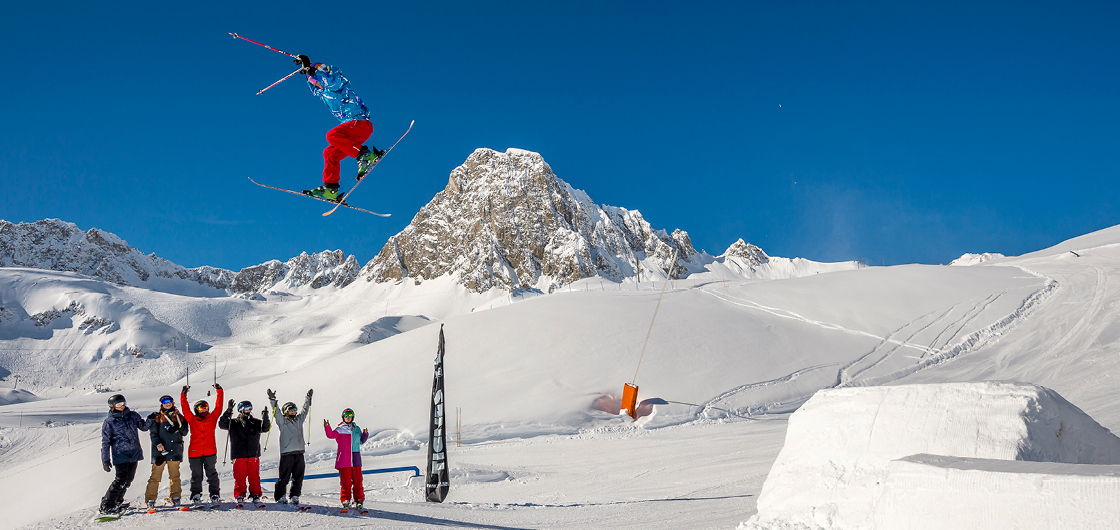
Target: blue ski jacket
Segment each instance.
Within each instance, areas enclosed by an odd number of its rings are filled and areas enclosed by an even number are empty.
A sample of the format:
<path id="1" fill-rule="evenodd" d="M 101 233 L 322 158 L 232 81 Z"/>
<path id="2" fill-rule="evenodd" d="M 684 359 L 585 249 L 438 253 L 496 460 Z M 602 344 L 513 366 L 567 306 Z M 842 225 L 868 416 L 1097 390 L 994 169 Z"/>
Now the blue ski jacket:
<path id="1" fill-rule="evenodd" d="M 114 411 L 104 420 L 102 431 L 102 440 L 101 457 L 103 462 L 110 462 L 115 465 L 142 461 L 144 456 L 137 430 L 148 431 L 155 421 L 151 419 L 145 419 L 137 413 L 126 407 L 123 411 Z"/>
<path id="2" fill-rule="evenodd" d="M 352 89 L 347 79 L 338 71 L 333 69 L 329 66 L 320 63 L 315 65 L 315 74 L 307 76 L 307 81 L 312 94 L 320 98 L 328 107 L 332 115 L 343 123 L 355 120 L 369 120 L 369 111 L 362 101 Z"/>

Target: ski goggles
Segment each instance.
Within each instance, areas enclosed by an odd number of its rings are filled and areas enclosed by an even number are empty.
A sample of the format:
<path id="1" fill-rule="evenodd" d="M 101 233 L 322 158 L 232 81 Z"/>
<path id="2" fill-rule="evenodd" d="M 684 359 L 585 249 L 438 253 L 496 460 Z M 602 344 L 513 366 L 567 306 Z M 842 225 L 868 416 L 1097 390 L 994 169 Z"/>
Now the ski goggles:
<path id="1" fill-rule="evenodd" d="M 248 412 L 253 410 L 253 408 L 250 404 L 245 406 L 241 406 L 236 409 L 240 412 Z"/>
<path id="2" fill-rule="evenodd" d="M 354 417 L 354 413 L 348 412 L 347 413 L 343 413 L 342 416 L 344 418 L 352 418 Z"/>
<path id="3" fill-rule="evenodd" d="M 118 409 L 122 409 L 126 407 L 127 405 L 125 401 L 121 401 L 113 405 L 113 408 Z"/>
<path id="4" fill-rule="evenodd" d="M 209 405 L 204 403 L 196 406 L 196 410 L 209 410 Z"/>
<path id="5" fill-rule="evenodd" d="M 164 398 L 160 400 L 160 403 L 165 405 L 168 404 L 174 404 L 174 399 L 172 398 Z"/>
<path id="6" fill-rule="evenodd" d="M 293 412 L 297 412 L 298 408 L 294 405 L 291 405 L 284 407 L 283 412 L 286 413 Z"/>

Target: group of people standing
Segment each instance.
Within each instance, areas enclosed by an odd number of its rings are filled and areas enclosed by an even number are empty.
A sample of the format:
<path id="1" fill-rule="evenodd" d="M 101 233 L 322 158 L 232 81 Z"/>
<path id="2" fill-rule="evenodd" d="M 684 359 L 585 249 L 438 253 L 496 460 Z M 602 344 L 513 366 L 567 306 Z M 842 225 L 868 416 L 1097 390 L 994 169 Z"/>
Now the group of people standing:
<path id="1" fill-rule="evenodd" d="M 262 410 L 259 419 L 252 415 L 253 407 L 250 401 L 235 402 L 231 398 L 223 411 L 211 412 L 208 401 L 200 400 L 189 408 L 187 398 L 190 386 L 184 386 L 180 396 L 181 412 L 172 396 L 161 396 L 159 409 L 145 418 L 128 408 L 124 395 L 117 394 L 108 399 L 110 411 L 103 424 L 101 458 L 105 472 L 116 470 L 116 475 L 100 504 L 100 514 L 121 513 L 129 504 L 124 502 L 125 492 L 134 479 L 139 462 L 145 458 L 137 431 L 148 431 L 151 442 L 152 467 L 145 494 L 146 506 L 154 508 L 165 468 L 170 480 L 170 502 L 176 506 L 181 505 L 182 491 L 180 468 L 184 453 L 184 441 L 189 437 L 186 453 L 191 473 L 190 499 L 193 504 L 203 504 L 202 485 L 205 477 L 211 504 L 217 504 L 220 497 L 220 483 L 216 469 L 217 457 L 216 428 L 227 429 L 231 460 L 234 464 L 234 496 L 239 504 L 248 498 L 256 504 L 262 495 L 260 480 L 261 435 L 269 432 L 274 425 L 278 427 L 280 451 L 279 475 L 274 494 L 275 502 L 298 504 L 305 472 L 304 450 L 307 444 L 303 432 L 314 390 L 307 391 L 302 410 L 290 401 L 279 407 L 275 392 L 267 390 L 273 416 Z M 334 428 L 324 419 L 325 435 L 338 443 L 335 467 L 339 470 L 342 506 L 348 507 L 352 499 L 359 509 L 364 501 L 360 447 L 368 438 L 368 431 L 354 424 L 354 411 L 348 408 L 343 411 L 342 421 Z M 223 403 L 224 391 L 220 384 L 215 384 L 217 403 Z"/>

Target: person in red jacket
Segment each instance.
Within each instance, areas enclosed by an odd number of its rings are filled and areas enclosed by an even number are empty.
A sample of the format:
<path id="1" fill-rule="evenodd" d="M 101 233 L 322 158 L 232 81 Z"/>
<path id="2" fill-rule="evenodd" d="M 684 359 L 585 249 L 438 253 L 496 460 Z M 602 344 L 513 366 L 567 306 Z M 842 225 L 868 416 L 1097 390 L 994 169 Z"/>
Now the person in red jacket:
<path id="1" fill-rule="evenodd" d="M 197 401 L 193 408 L 188 406 L 187 396 L 190 386 L 183 386 L 181 394 L 181 409 L 189 424 L 191 434 L 188 450 L 188 456 L 191 473 L 191 501 L 195 504 L 201 504 L 202 483 L 204 471 L 208 485 L 211 505 L 217 505 L 220 497 L 220 485 L 216 466 L 217 446 L 215 438 L 215 432 L 222 410 L 211 412 L 208 403 L 204 400 Z M 223 390 L 220 384 L 214 383 L 217 394 L 217 403 L 220 408 L 223 404 Z"/>

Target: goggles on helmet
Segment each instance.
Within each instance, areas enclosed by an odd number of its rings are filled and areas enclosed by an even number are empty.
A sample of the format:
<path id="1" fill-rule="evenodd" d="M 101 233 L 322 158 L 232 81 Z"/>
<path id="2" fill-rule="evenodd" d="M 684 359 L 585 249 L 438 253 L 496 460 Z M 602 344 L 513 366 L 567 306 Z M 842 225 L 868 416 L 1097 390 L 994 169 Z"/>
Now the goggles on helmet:
<path id="1" fill-rule="evenodd" d="M 354 413 L 350 412 L 347 412 L 342 414 L 342 417 L 347 418 L 352 418 L 354 417 Z"/>

